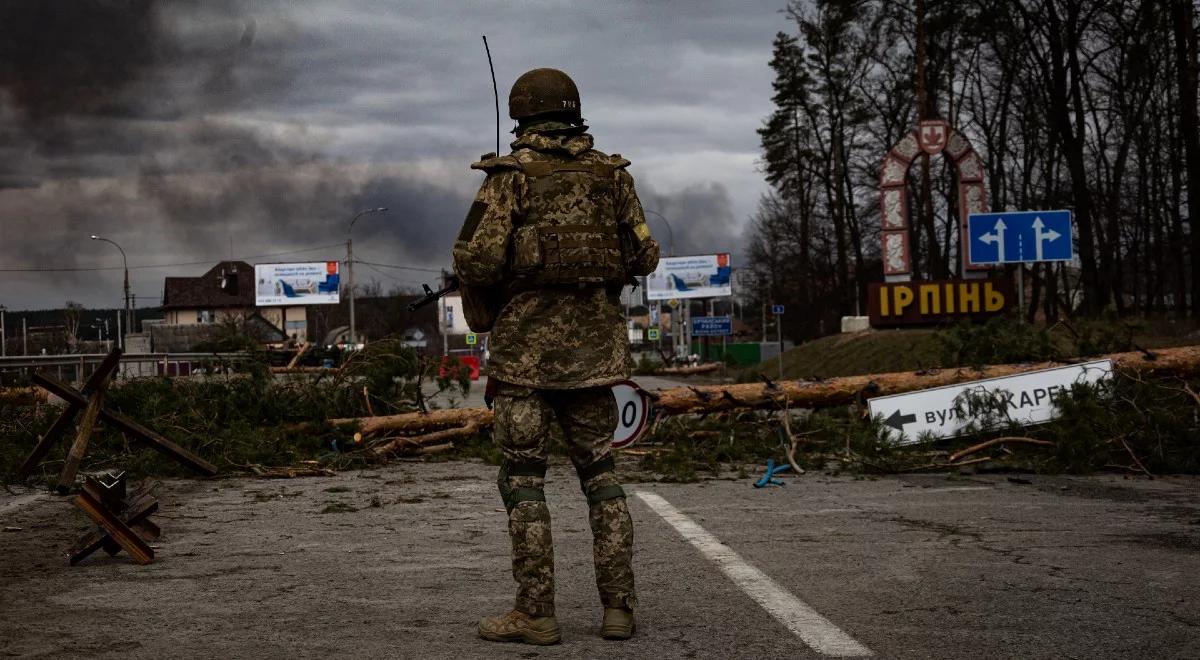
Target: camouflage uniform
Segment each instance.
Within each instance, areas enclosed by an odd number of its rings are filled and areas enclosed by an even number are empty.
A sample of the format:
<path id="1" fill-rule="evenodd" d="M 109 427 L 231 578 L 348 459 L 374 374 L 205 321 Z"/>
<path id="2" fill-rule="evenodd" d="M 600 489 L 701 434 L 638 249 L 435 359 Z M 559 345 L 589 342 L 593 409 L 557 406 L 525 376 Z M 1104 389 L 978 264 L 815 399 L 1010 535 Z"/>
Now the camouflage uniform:
<path id="1" fill-rule="evenodd" d="M 513 554 L 513 574 L 518 584 L 516 609 L 532 616 L 554 615 L 553 550 L 550 517 L 542 491 L 550 434 L 562 434 L 588 500 L 597 585 L 604 607 L 632 609 L 635 603 L 632 557 L 632 523 L 623 493 L 614 472 L 610 443 L 617 421 L 610 385 L 629 377 L 632 366 L 624 317 L 619 302 L 619 285 L 532 287 L 513 272 L 514 233 L 541 195 L 562 207 L 551 210 L 567 214 L 590 213 L 600 197 L 577 178 L 570 183 L 529 175 L 543 162 L 590 167 L 613 178 L 602 181 L 619 225 L 635 238 L 631 250 L 623 252 L 627 275 L 647 275 L 657 264 L 659 248 L 648 232 L 626 160 L 593 150 L 593 138 L 586 133 L 564 134 L 561 123 L 547 122 L 527 128 L 512 144 L 513 154 L 497 157 L 490 155 L 471 167 L 488 172 L 454 248 L 454 269 L 465 285 L 497 287 L 503 302 L 490 335 L 490 377 L 501 381 L 495 399 L 495 436 L 504 454 L 498 482 L 508 512 Z"/>

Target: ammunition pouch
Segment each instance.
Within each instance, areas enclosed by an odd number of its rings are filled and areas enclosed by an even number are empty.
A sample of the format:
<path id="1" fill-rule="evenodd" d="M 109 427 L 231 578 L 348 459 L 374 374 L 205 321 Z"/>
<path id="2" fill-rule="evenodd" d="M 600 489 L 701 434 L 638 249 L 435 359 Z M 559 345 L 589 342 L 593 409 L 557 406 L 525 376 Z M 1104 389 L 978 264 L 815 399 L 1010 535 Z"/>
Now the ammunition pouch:
<path id="1" fill-rule="evenodd" d="M 618 231 L 614 195 L 617 166 L 607 162 L 551 161 L 534 161 L 521 164 L 531 193 L 529 211 L 522 225 L 514 232 L 509 267 L 516 277 L 535 286 L 624 284 L 626 280 L 626 250 Z"/>
<path id="2" fill-rule="evenodd" d="M 590 507 L 606 500 L 627 497 L 620 485 L 613 484 L 599 487 L 589 492 L 587 488 L 587 482 L 596 477 L 615 470 L 615 462 L 611 454 L 589 465 L 577 469 L 581 488 L 587 498 Z"/>
<path id="3" fill-rule="evenodd" d="M 546 469 L 546 463 L 517 463 L 504 460 L 501 464 L 497 482 L 498 488 L 507 511 L 510 515 L 519 503 L 527 501 L 545 501 L 544 491 L 542 487 L 512 487 L 508 477 L 517 476 L 536 477 L 544 480 Z"/>

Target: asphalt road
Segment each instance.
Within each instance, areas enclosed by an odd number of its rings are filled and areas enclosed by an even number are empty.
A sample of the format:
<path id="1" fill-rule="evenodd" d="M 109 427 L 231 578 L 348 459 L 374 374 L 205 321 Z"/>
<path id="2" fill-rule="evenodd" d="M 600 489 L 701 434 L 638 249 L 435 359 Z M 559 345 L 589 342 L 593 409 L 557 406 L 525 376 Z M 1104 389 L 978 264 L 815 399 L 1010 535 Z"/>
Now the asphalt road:
<path id="1" fill-rule="evenodd" d="M 270 481 L 253 479 L 173 480 L 163 483 L 157 560 L 147 567 L 99 553 L 73 569 L 58 554 L 89 526 L 68 500 L 41 493 L 0 494 L 0 582 L 0 656 L 55 658 L 694 658 L 822 658 L 812 645 L 844 638 L 880 658 L 1200 658 L 1200 480 L 1193 478 L 1047 477 L 939 476 L 862 479 L 808 475 L 771 489 L 754 490 L 748 480 L 628 485 L 637 535 L 638 634 L 626 643 L 596 638 L 600 609 L 594 592 L 585 506 L 567 465 L 553 466 L 549 493 L 557 545 L 559 618 L 565 641 L 556 647 L 498 645 L 475 638 L 478 617 L 508 609 L 512 594 L 503 511 L 494 487 L 494 469 L 480 463 L 406 463 L 333 477 Z"/>

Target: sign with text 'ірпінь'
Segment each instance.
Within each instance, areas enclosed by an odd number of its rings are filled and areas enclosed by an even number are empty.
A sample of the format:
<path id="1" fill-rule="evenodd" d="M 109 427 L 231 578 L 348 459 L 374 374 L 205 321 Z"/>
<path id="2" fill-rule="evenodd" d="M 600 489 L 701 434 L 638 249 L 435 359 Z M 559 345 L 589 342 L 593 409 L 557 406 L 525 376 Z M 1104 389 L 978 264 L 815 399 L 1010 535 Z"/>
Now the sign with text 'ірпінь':
<path id="1" fill-rule="evenodd" d="M 882 327 L 908 325 L 935 324 L 949 319 L 966 318 L 983 318 L 1000 314 L 1007 310 L 1013 298 L 1012 281 L 1004 277 L 990 279 L 924 281 L 889 283 L 873 283 L 868 286 L 868 314 L 871 327 Z"/>
<path id="2" fill-rule="evenodd" d="M 1111 378 L 1113 367 L 1111 360 L 1103 360 L 1043 370 L 869 399 L 868 403 L 871 416 L 880 415 L 887 425 L 898 432 L 900 445 L 915 443 L 924 432 L 940 438 L 958 435 L 971 421 L 979 422 L 974 415 L 958 415 L 957 410 L 964 394 L 1002 396 L 1006 402 L 1008 419 L 1024 426 L 1050 421 L 1058 417 L 1059 412 L 1055 400 L 1069 391 L 1073 384 L 1080 383 L 1092 385 Z"/>

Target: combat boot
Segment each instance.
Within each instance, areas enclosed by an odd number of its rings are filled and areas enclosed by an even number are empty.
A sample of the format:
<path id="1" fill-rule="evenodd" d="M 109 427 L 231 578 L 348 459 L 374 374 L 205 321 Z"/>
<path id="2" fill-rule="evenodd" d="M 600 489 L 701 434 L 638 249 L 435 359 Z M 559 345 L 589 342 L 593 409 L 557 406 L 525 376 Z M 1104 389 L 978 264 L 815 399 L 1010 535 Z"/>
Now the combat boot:
<path id="1" fill-rule="evenodd" d="M 481 620 L 478 629 L 479 636 L 489 641 L 514 641 L 537 645 L 550 645 L 560 642 L 560 631 L 554 616 L 534 617 L 515 609 L 500 617 L 488 617 Z"/>
<path id="2" fill-rule="evenodd" d="M 631 638 L 636 628 L 632 611 L 622 608 L 605 608 L 600 633 L 604 639 L 623 640 Z"/>

